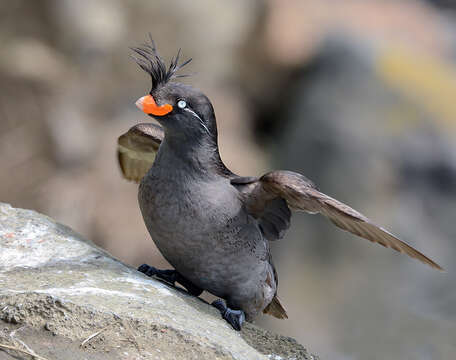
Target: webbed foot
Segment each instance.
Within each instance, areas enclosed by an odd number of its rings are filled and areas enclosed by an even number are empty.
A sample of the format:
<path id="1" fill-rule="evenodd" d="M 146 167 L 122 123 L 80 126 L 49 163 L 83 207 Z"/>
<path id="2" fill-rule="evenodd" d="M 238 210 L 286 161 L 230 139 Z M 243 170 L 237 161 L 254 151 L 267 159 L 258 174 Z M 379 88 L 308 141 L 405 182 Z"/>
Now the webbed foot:
<path id="1" fill-rule="evenodd" d="M 222 299 L 218 299 L 214 301 L 213 300 L 212 305 L 219 310 L 222 316 L 235 330 L 240 331 L 245 320 L 245 315 L 244 311 L 240 310 L 234 310 L 227 307 L 225 303 Z"/>
<path id="2" fill-rule="evenodd" d="M 142 264 L 142 265 L 138 267 L 138 271 L 139 271 L 150 277 L 155 276 L 175 286 L 175 282 L 179 282 L 191 295 L 196 296 L 200 296 L 203 290 L 185 278 L 179 273 L 175 270 L 161 270 L 154 267 L 146 264 Z"/>

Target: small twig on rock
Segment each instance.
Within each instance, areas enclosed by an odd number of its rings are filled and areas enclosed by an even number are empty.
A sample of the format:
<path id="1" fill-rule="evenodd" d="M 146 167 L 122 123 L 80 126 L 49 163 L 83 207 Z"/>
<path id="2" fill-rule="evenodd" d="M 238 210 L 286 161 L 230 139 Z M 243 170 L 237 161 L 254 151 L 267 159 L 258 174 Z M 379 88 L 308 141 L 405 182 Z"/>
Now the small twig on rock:
<path id="1" fill-rule="evenodd" d="M 100 334 L 106 330 L 110 325 L 109 325 L 94 333 L 84 340 L 80 345 L 81 347 L 85 345 L 86 343 Z"/>
<path id="2" fill-rule="evenodd" d="M 4 344 L 1 344 L 0 342 L 0 348 L 11 350 L 26 354 L 33 357 L 34 359 L 43 360 L 49 360 L 36 354 L 22 349 L 17 347 Z"/>
<path id="3" fill-rule="evenodd" d="M 29 352 L 33 354 L 34 352 L 28 345 L 18 338 L 16 337 L 16 333 L 17 333 L 27 327 L 25 325 L 21 327 L 15 330 L 14 330 L 9 334 L 11 338 L 14 341 L 19 343 Z"/>
<path id="4" fill-rule="evenodd" d="M 139 354 L 140 352 L 141 354 L 141 349 L 133 332 L 130 326 L 126 321 L 122 321 L 122 325 L 130 336 L 132 338 L 128 340 L 131 342 L 133 342 Z"/>

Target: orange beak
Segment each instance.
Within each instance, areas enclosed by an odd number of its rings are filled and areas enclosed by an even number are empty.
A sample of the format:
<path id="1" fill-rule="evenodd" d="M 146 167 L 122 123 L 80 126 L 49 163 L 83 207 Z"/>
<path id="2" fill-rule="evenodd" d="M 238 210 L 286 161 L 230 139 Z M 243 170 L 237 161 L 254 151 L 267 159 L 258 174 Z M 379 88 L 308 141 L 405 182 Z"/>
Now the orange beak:
<path id="1" fill-rule="evenodd" d="M 167 114 L 171 112 L 173 109 L 172 105 L 168 104 L 166 104 L 159 106 L 156 103 L 154 99 L 151 95 L 146 95 L 137 100 L 135 104 L 142 111 L 147 114 L 149 114 L 157 116 L 162 116 Z"/>

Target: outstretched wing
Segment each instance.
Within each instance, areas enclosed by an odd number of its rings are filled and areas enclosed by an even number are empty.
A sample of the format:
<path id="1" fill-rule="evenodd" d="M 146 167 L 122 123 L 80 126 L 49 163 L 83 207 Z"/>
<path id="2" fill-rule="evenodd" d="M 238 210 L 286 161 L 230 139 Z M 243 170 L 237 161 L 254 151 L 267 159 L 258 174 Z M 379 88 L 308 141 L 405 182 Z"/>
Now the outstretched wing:
<path id="1" fill-rule="evenodd" d="M 156 154 L 161 143 L 164 137 L 164 132 L 161 126 L 151 123 L 141 123 L 131 128 L 124 134 L 119 137 L 117 149 L 118 160 L 123 176 L 128 180 L 139 182 L 151 167 L 155 159 Z"/>
<path id="2" fill-rule="evenodd" d="M 325 216 L 338 227 L 370 241 L 375 242 L 410 256 L 438 270 L 443 270 L 440 266 L 426 256 L 384 229 L 374 224 L 366 217 L 349 206 L 318 191 L 313 183 L 300 174 L 288 171 L 273 171 L 249 182 L 232 180 L 232 182 L 244 195 L 248 211 L 261 221 L 263 214 L 274 199 L 280 198 L 285 200 L 290 208 L 314 214 L 319 213 Z"/>

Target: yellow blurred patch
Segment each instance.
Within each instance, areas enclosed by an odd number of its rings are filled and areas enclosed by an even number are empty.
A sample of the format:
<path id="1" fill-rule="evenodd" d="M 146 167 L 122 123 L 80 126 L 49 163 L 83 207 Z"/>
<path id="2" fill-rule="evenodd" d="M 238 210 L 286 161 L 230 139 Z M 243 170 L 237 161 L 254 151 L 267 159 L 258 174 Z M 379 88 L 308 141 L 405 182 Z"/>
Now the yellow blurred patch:
<path id="1" fill-rule="evenodd" d="M 385 81 L 388 85 L 396 89 L 404 96 L 430 114 L 435 120 L 441 122 L 438 125 L 453 129 L 456 124 L 456 69 L 455 65 L 437 58 L 417 53 L 401 48 L 385 48 L 377 58 L 375 68 L 381 79 Z"/>

